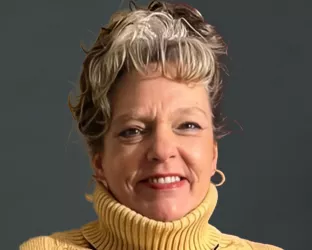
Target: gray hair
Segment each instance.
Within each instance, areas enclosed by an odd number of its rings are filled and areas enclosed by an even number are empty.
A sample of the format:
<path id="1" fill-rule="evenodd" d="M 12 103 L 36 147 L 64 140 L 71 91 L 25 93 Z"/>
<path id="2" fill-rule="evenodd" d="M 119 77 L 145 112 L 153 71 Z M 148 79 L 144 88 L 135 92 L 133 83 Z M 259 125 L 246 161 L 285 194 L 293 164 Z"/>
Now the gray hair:
<path id="1" fill-rule="evenodd" d="M 103 151 L 103 137 L 108 129 L 110 124 L 111 115 L 110 96 L 119 77 L 125 73 L 134 70 L 146 75 L 149 64 L 155 64 L 164 76 L 177 81 L 186 82 L 203 82 L 209 94 L 209 99 L 212 108 L 214 136 L 218 139 L 225 135 L 223 128 L 219 105 L 222 95 L 222 84 L 220 73 L 224 68 L 219 59 L 223 55 L 227 53 L 224 41 L 211 25 L 205 22 L 199 11 L 187 5 L 152 1 L 147 8 L 137 8 L 115 13 L 111 18 L 108 25 L 102 28 L 95 42 L 89 51 L 85 50 L 86 54 L 80 79 L 80 94 L 75 105 L 69 99 L 69 106 L 74 118 L 78 123 L 79 130 L 86 139 L 91 155 Z M 174 65 L 174 73 L 168 71 L 168 64 Z"/>

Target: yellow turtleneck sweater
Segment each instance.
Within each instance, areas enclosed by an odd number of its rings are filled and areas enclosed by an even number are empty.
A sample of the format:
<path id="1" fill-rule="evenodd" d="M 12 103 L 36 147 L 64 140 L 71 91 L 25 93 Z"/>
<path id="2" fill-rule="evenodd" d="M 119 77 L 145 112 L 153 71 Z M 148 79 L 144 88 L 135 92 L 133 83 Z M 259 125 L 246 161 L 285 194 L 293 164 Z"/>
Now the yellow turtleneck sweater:
<path id="1" fill-rule="evenodd" d="M 117 202 L 101 185 L 97 184 L 93 196 L 93 202 L 95 210 L 98 216 L 98 220 L 87 224 L 78 229 L 64 232 L 55 233 L 50 236 L 42 236 L 33 238 L 27 241 L 20 246 L 20 250 L 89 250 L 93 249 L 100 250 L 214 250 L 281 250 L 283 249 L 270 245 L 257 243 L 242 239 L 235 236 L 224 234 L 208 223 L 217 202 L 218 196 L 217 190 L 215 186 L 211 185 L 206 197 L 200 205 L 183 218 L 179 220 L 171 222 L 161 222 L 149 219 L 139 214 Z"/>

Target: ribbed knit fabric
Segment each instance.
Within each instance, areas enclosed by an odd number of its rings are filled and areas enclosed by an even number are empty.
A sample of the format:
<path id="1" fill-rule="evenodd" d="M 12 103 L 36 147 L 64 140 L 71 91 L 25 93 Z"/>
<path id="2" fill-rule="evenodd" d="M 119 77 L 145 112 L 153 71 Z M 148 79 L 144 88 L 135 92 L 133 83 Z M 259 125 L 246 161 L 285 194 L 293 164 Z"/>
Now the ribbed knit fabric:
<path id="1" fill-rule="evenodd" d="M 98 216 L 98 220 L 87 224 L 80 229 L 64 232 L 52 234 L 51 236 L 42 236 L 31 239 L 21 245 L 20 250 L 49 250 L 56 249 L 79 250 L 93 249 L 100 250 L 210 250 L 214 249 L 221 250 L 256 250 L 282 250 L 279 248 L 269 245 L 251 242 L 231 235 L 224 234 L 208 223 L 217 202 L 218 195 L 215 185 L 210 185 L 208 194 L 199 206 L 181 219 L 173 222 L 161 222 L 149 219 L 137 213 L 116 201 L 101 185 L 97 184 L 93 197 L 94 208 Z"/>

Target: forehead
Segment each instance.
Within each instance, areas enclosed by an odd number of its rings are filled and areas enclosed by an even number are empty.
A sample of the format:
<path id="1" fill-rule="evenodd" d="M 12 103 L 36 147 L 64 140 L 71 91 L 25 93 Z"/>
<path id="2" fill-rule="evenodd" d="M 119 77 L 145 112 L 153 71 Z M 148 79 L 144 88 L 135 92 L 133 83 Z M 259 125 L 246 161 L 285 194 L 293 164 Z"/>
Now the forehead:
<path id="1" fill-rule="evenodd" d="M 178 109 L 183 103 L 183 106 L 198 106 L 202 107 L 207 105 L 209 102 L 209 97 L 203 82 L 187 82 L 179 81 L 165 77 L 160 73 L 156 71 L 145 74 L 141 74 L 137 72 L 131 72 L 122 76 L 119 80 L 112 96 L 112 109 L 127 108 L 129 109 L 141 106 L 155 106 L 159 105 L 170 106 L 177 106 Z"/>

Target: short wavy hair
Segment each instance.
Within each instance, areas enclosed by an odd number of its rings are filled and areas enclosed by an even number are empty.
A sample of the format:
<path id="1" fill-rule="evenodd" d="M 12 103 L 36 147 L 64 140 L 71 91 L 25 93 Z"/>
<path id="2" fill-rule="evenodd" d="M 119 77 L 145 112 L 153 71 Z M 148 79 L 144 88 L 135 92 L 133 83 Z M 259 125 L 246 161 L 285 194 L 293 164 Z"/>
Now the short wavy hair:
<path id="1" fill-rule="evenodd" d="M 111 115 L 111 109 L 110 96 L 118 79 L 127 72 L 134 70 L 141 73 L 146 73 L 148 64 L 156 64 L 163 76 L 176 81 L 188 83 L 202 81 L 207 89 L 212 110 L 214 139 L 219 139 L 225 135 L 223 120 L 220 110 L 220 101 L 223 95 L 221 76 L 224 66 L 221 62 L 220 57 L 227 54 L 227 47 L 220 35 L 215 30 L 213 26 L 207 23 L 199 11 L 187 5 L 156 1 L 152 1 L 146 8 L 140 8 L 131 2 L 129 10 L 117 12 L 111 18 L 107 26 L 102 27 L 96 40 L 90 50 L 84 50 L 86 54 L 80 78 L 80 92 L 74 104 L 69 98 L 69 106 L 74 118 L 77 122 L 79 130 L 85 138 L 91 155 L 103 151 L 103 138 L 110 125 Z M 168 71 L 168 64 L 174 65 L 174 73 Z"/>

